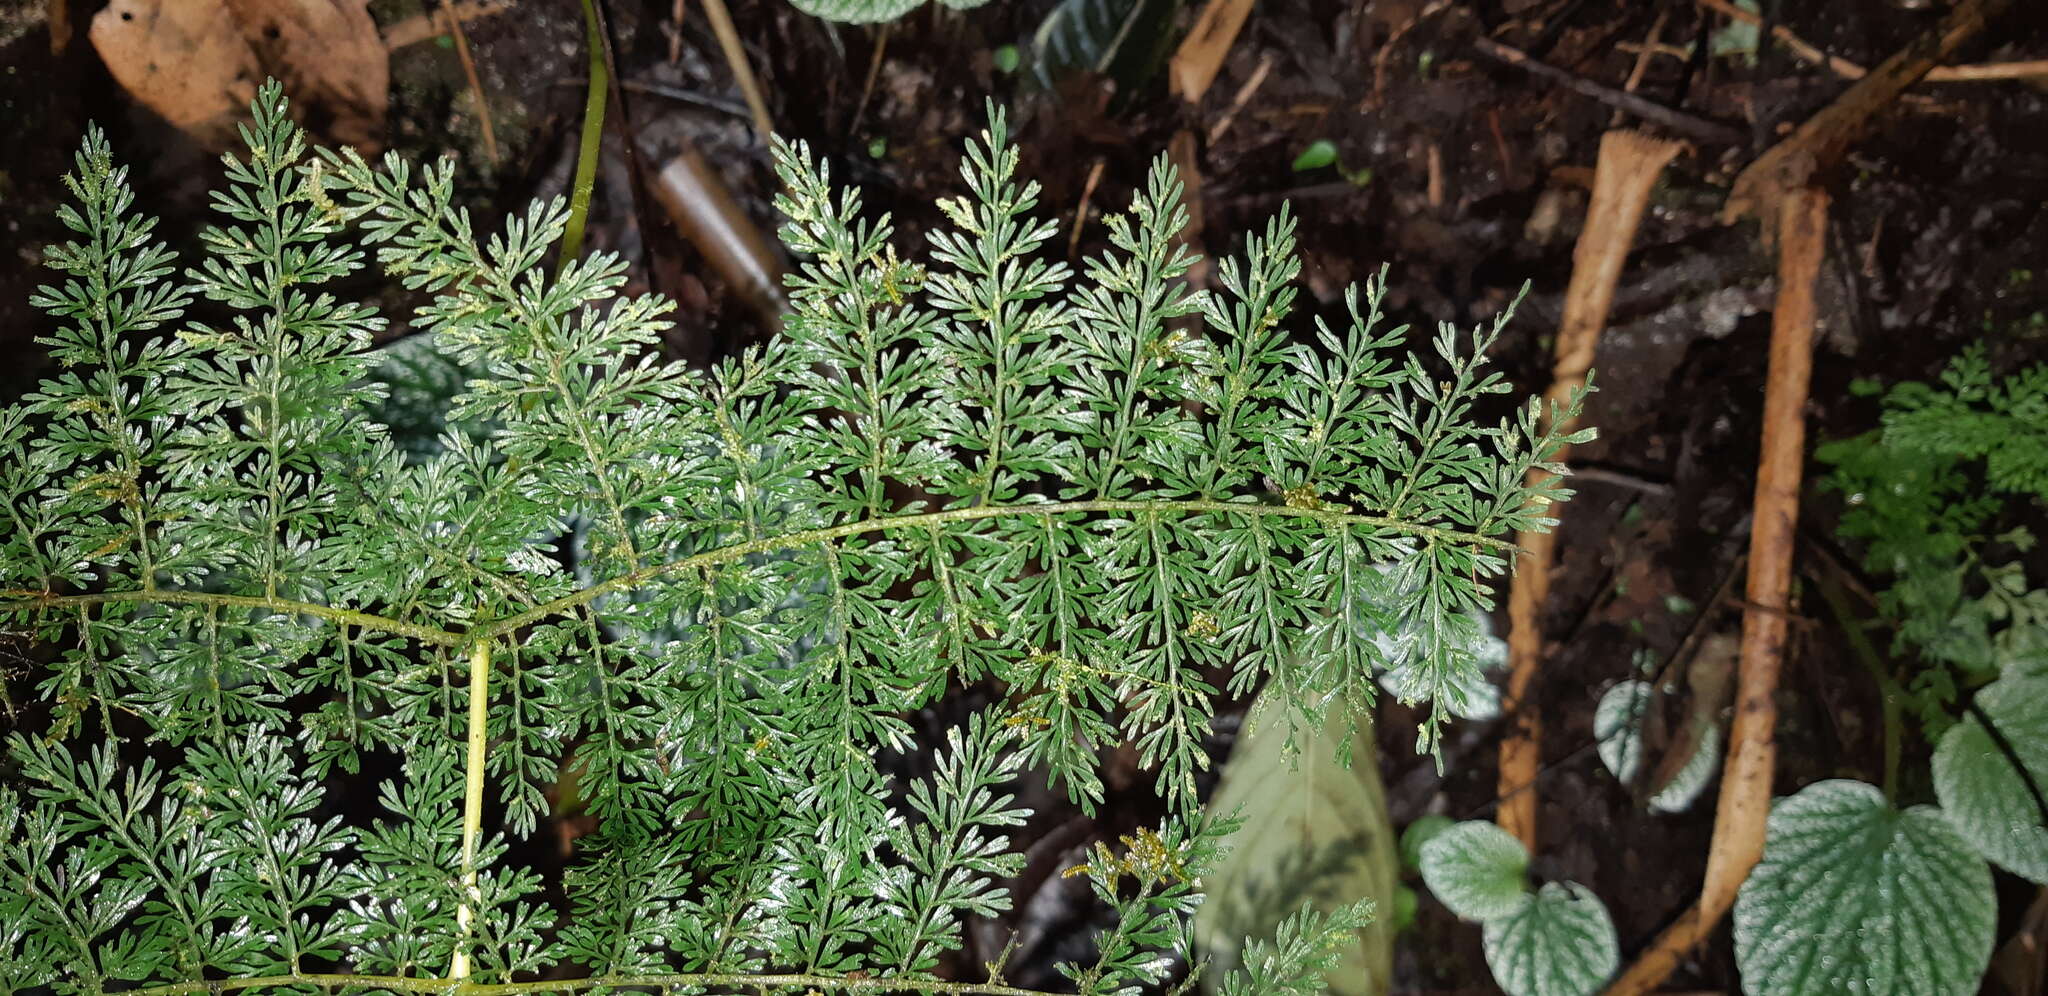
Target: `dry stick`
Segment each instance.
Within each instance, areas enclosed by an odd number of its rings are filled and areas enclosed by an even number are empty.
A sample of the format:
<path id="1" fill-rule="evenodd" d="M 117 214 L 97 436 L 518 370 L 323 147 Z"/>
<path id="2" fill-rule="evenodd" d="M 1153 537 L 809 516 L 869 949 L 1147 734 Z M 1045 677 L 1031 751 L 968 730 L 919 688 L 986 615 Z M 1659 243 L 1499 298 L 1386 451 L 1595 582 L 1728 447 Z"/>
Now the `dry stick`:
<path id="1" fill-rule="evenodd" d="M 62 56 L 68 46 L 72 33 L 69 15 L 69 0 L 47 0 L 47 25 L 49 33 L 49 48 L 51 56 Z"/>
<path id="2" fill-rule="evenodd" d="M 1090 170 L 1086 177 L 1070 235 L 1068 257 L 1070 262 L 1076 258 L 1082 229 L 1088 214 L 1090 200 L 1104 170 L 1105 160 L 1098 157 L 1091 166 Z"/>
<path id="3" fill-rule="evenodd" d="M 1664 9 L 1659 11 L 1647 34 L 1645 44 L 1637 53 L 1637 57 L 1623 87 L 1624 92 L 1633 94 L 1638 90 L 1647 71 L 1662 31 L 1668 20 L 1671 11 Z M 1610 127 L 1620 127 L 1624 124 L 1623 116 L 1625 112 L 1616 109 L 1610 120 Z"/>
<path id="4" fill-rule="evenodd" d="M 1599 334 L 1606 323 L 1626 257 L 1657 178 L 1683 146 L 1632 130 L 1606 132 L 1601 141 L 1588 215 L 1574 252 L 1574 263 L 1554 352 L 1553 379 L 1545 395 L 1544 422 L 1575 392 L 1582 388 L 1594 358 Z M 1510 587 L 1510 675 L 1505 699 L 1514 721 L 1500 748 L 1497 823 L 1535 851 L 1537 799 L 1533 786 L 1540 767 L 1541 725 L 1531 696 L 1543 649 L 1538 615 L 1547 597 L 1555 532 L 1519 532 L 1516 544 L 1523 550 Z M 1545 471 L 1531 470 L 1527 484 L 1534 488 L 1549 476 Z M 1555 459 L 1565 461 L 1569 451 L 1561 451 Z"/>
<path id="5" fill-rule="evenodd" d="M 1198 103 L 1211 85 L 1256 1 L 1252 0 L 1208 0 L 1186 37 L 1173 55 L 1169 68 L 1171 90 L 1189 103 Z"/>
<path id="6" fill-rule="evenodd" d="M 444 7 L 441 12 L 449 33 L 453 37 L 458 58 L 469 84 L 478 113 L 486 160 L 493 168 L 498 164 L 499 156 L 489 105 L 459 19 L 450 8 Z"/>
<path id="7" fill-rule="evenodd" d="M 1827 194 L 1815 188 L 1801 188 L 1781 198 L 1778 296 L 1775 304 L 1748 569 L 1735 710 L 1704 881 L 1698 901 L 1654 941 L 1607 991 L 1607 996 L 1634 996 L 1650 992 L 1667 978 L 1691 949 L 1704 940 L 1731 906 L 1742 883 L 1762 854 L 1775 766 L 1776 691 L 1788 626 L 1789 592 L 1797 524 L 1815 309 L 1814 289 L 1826 239 Z"/>
<path id="8" fill-rule="evenodd" d="M 1969 38 L 1982 31 L 1990 19 L 2010 5 L 2011 0 L 1962 0 L 1936 27 L 1900 49 L 1838 97 L 1834 102 L 1802 123 L 1795 132 L 1750 163 L 1736 179 L 1721 215 L 1727 223 L 1752 212 L 1764 222 L 1766 243 L 1772 238 L 1771 223 L 1780 216 L 1778 201 L 1790 193 L 1810 187 L 1814 177 L 1840 162 L 1874 117 Z"/>
<path id="9" fill-rule="evenodd" d="M 759 139 L 765 141 L 773 132 L 772 122 L 756 78 L 747 59 L 745 51 L 723 0 L 704 0 L 705 13 L 712 26 L 724 56 L 735 77 L 752 115 Z"/>
<path id="10" fill-rule="evenodd" d="M 683 31 L 686 12 L 686 0 L 673 0 L 671 15 L 671 20 L 674 22 L 668 34 L 669 43 L 667 61 L 671 66 L 679 62 L 684 34 Z"/>
<path id="11" fill-rule="evenodd" d="M 1263 56 L 1251 75 L 1238 90 L 1228 108 L 1212 127 L 1207 136 L 1208 143 L 1213 146 L 1231 126 L 1237 114 L 1264 82 L 1273 65 L 1273 56 L 1268 53 Z"/>
<path id="12" fill-rule="evenodd" d="M 1374 90 L 1359 104 L 1359 110 L 1364 111 L 1380 105 L 1385 90 L 1388 65 L 1398 43 L 1423 20 L 1450 7 L 1450 0 L 1431 0 L 1421 10 L 1393 29 L 1387 38 L 1381 42 L 1373 60 L 1374 72 Z"/>
<path id="13" fill-rule="evenodd" d="M 1923 77 L 1926 82 L 1977 82 L 2027 79 L 2048 76 L 2048 60 L 2036 60 L 1954 66 L 1935 66 Z M 1824 67 L 1849 80 L 1862 79 L 1869 71 L 1855 62 L 1826 53 L 1797 35 L 1784 25 L 1774 25 L 1772 35 L 1798 58 Z M 1749 25 L 1761 25 L 1761 16 L 1723 0 L 1693 0 L 1700 6 Z"/>
<path id="14" fill-rule="evenodd" d="M 871 59 L 856 108 L 852 123 L 848 130 L 849 134 L 858 134 L 861 125 L 884 59 L 890 34 L 891 22 L 885 22 L 880 27 L 873 50 Z"/>
<path id="15" fill-rule="evenodd" d="M 1557 83 L 1575 92 L 1703 141 L 1720 144 L 1739 144 L 1747 140 L 1746 134 L 1738 129 L 1656 103 L 1645 98 L 1608 87 L 1539 61 L 1520 50 L 1481 36 L 1471 42 L 1477 52 L 1495 60 Z"/>
<path id="16" fill-rule="evenodd" d="M 464 22 L 498 14 L 510 9 L 512 5 L 508 0 L 463 0 L 443 5 L 439 10 L 410 17 L 392 24 L 381 33 L 387 50 L 395 50 L 442 36 L 447 32 L 442 18 L 443 13 L 457 21 Z"/>

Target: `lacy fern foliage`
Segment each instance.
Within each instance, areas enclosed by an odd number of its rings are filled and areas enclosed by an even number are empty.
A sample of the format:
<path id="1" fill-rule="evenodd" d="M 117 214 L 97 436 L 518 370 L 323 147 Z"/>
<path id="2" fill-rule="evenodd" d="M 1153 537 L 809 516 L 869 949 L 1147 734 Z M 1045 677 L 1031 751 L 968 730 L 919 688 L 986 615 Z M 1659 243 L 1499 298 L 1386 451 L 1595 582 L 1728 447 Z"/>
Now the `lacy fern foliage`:
<path id="1" fill-rule="evenodd" d="M 453 168 L 308 148 L 274 85 L 263 91 L 196 262 L 155 243 L 103 136 L 86 139 L 63 218 L 78 236 L 48 256 L 63 278 L 36 298 L 62 325 L 48 341 L 61 371 L 0 419 L 0 628 L 41 656 L 25 679 L 45 725 L 12 735 L 0 826 L 0 989 L 65 992 L 307 986 L 481 991 L 545 977 L 560 991 L 607 985 L 932 990 L 969 917 L 1001 913 L 1019 858 L 1017 780 L 1050 777 L 1085 808 L 1104 799 L 1098 752 L 1133 742 L 1172 815 L 1083 868 L 1116 923 L 1097 938 L 1098 957 L 1061 967 L 1083 994 L 1125 993 L 1160 979 L 1231 822 L 1201 816 L 1195 787 L 1216 689 L 1274 683 L 1310 718 L 1340 695 L 1364 700 L 1384 671 L 1438 703 L 1419 738 L 1425 749 L 1475 672 L 1473 618 L 1510 562 L 1514 530 L 1543 526 L 1558 485 L 1523 486 L 1566 439 L 1542 433 L 1533 404 L 1497 427 L 1473 422 L 1475 404 L 1508 388 L 1480 356 L 1499 331 L 1436 334 L 1426 362 L 1381 323 L 1379 286 L 1353 296 L 1345 324 L 1290 334 L 1293 222 L 1283 214 L 1220 271 L 1221 294 L 1189 289 L 1179 185 L 1162 159 L 1128 213 L 1109 222 L 1114 249 L 1076 272 L 1037 253 L 1052 235 L 998 115 L 961 166 L 967 189 L 922 265 L 899 257 L 887 218 L 870 218 L 802 144 L 777 146 L 787 244 L 801 257 L 785 336 L 703 373 L 657 360 L 668 302 L 619 296 L 626 264 L 605 253 L 546 269 L 568 212 L 544 201 L 481 233 L 452 197 Z M 1230 993 L 1302 991 L 1359 911 L 1293 919 Z M 917 747 L 908 717 L 967 681 L 996 690 L 919 779 L 890 778 L 889 759 Z M 372 348 L 385 319 L 328 288 L 373 265 L 420 296 L 402 353 Z M 516 856 L 542 826 L 579 806 L 593 823 L 560 881 Z M 405 398 L 433 398 L 408 371 L 460 388 L 443 410 L 392 417 Z M 1015 994 L 997 963 L 964 990 Z"/>

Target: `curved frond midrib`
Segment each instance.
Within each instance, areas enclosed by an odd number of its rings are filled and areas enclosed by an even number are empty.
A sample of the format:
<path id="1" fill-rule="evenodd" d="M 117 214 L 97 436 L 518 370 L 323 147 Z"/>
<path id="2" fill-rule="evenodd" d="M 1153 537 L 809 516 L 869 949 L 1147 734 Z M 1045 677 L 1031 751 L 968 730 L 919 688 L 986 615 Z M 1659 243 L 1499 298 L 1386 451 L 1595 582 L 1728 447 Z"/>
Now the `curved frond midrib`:
<path id="1" fill-rule="evenodd" d="M 1507 557 L 1518 551 L 1512 540 L 1384 517 L 1327 509 L 1247 501 L 1181 500 L 1085 500 L 978 506 L 867 519 L 741 542 L 641 569 L 584 587 L 576 592 L 513 615 L 478 622 L 467 629 L 449 630 L 354 609 L 291 599 L 164 588 L 150 588 L 67 595 L 42 595 L 0 603 L 0 614 L 125 603 L 207 605 L 271 610 L 281 614 L 309 616 L 364 630 L 406 637 L 445 648 L 500 638 L 522 627 L 559 617 L 608 594 L 628 594 L 660 578 L 756 556 L 804 548 L 858 535 L 1004 518 L 1110 513 L 1141 515 L 1178 515 L 1223 514 L 1253 517 L 1278 516 L 1312 520 L 1332 528 L 1361 527 Z"/>

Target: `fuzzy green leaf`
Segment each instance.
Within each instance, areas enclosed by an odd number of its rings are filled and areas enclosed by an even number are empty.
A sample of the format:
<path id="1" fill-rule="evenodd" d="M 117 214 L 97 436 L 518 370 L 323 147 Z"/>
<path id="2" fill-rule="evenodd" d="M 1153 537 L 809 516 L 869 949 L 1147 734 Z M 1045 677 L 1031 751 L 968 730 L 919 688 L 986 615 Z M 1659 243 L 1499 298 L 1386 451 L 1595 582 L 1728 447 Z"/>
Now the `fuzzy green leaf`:
<path id="1" fill-rule="evenodd" d="M 1455 914 L 1465 919 L 1483 921 L 1513 914 L 1528 900 L 1527 869 L 1528 853 L 1519 840 L 1492 822 L 1466 820 L 1436 834 L 1421 846 L 1421 870 L 1429 890 Z"/>
<path id="2" fill-rule="evenodd" d="M 1847 780 L 1818 781 L 1772 807 L 1763 857 L 1739 892 L 1733 916 L 1737 960 L 1746 992 L 1758 996 L 1798 996 L 1819 992 L 1858 992 L 1874 996 L 1932 996 L 1975 992 L 1991 952 L 1997 910 L 1989 870 L 1934 806 L 1896 810 L 1873 785 Z"/>
<path id="3" fill-rule="evenodd" d="M 1594 727 L 1598 753 L 1606 769 L 1625 785 L 1633 782 L 1642 762 L 1642 715 L 1652 698 L 1652 686 L 1645 681 L 1625 680 L 1606 691 L 1595 708 Z M 1683 766 L 1649 800 L 1650 809 L 1663 812 L 1680 812 L 1688 808 L 1710 782 L 1720 768 L 1722 734 L 1718 725 L 1708 725 L 1701 729 L 1694 751 Z"/>
<path id="4" fill-rule="evenodd" d="M 1990 861 L 2038 883 L 2048 883 L 2048 827 L 2044 827 L 2038 792 L 2048 791 L 2048 676 L 2013 674 L 1978 691 L 1975 702 L 2015 754 L 2021 770 L 1974 714 L 1950 729 L 1940 740 L 1932 761 L 1935 788 L 1945 816 L 1970 846 Z"/>
<path id="5" fill-rule="evenodd" d="M 1483 939 L 1487 961 L 1495 979 L 1510 996 L 1589 996 L 1600 989 L 1619 966 L 1619 947 L 1610 915 L 1600 899 L 1577 884 L 1551 882 L 1526 899 L 1515 912 L 1484 922 Z"/>

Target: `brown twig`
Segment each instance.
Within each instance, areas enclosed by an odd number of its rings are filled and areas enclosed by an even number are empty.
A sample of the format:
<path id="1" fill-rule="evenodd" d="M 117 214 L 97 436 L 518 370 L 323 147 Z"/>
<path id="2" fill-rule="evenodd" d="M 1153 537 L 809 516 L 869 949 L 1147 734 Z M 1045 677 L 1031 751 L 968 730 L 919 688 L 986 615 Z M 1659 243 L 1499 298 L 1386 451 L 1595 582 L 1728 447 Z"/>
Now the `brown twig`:
<path id="1" fill-rule="evenodd" d="M 892 22 L 884 22 L 878 30 L 869 65 L 856 106 L 856 111 L 848 130 L 849 134 L 858 134 L 883 63 L 892 26 Z"/>
<path id="2" fill-rule="evenodd" d="M 1667 107 L 1631 93 L 1620 91 L 1539 61 L 1518 49 L 1482 36 L 1473 39 L 1473 46 L 1480 54 L 1561 85 L 1575 92 L 1702 141 L 1723 144 L 1740 144 L 1747 137 L 1742 131 L 1699 116 Z"/>
<path id="3" fill-rule="evenodd" d="M 69 15 L 69 0 L 47 0 L 46 7 L 47 25 L 49 33 L 49 48 L 51 56 L 61 56 L 67 48 L 73 32 Z"/>
<path id="4" fill-rule="evenodd" d="M 1169 67 L 1171 91 L 1189 103 L 1198 103 L 1212 84 L 1229 50 L 1234 43 L 1257 0 L 1208 0 L 1172 58 Z"/>
<path id="5" fill-rule="evenodd" d="M 1626 256 L 1635 238 L 1650 192 L 1662 170 L 1683 147 L 1636 131 L 1610 131 L 1602 138 L 1587 219 L 1575 249 L 1573 267 L 1554 350 L 1555 364 L 1544 408 L 1546 415 L 1583 387 L 1595 355 L 1599 333 L 1606 324 Z M 1503 800 L 1496 821 L 1534 852 L 1536 848 L 1536 793 L 1531 789 L 1540 767 L 1541 725 L 1531 696 L 1542 656 L 1541 609 L 1547 597 L 1555 532 L 1528 532 L 1517 535 L 1517 545 L 1523 550 L 1510 587 L 1509 677 L 1505 700 L 1514 722 L 1501 744 L 1497 795 Z M 1539 485 L 1549 474 L 1539 470 L 1530 472 L 1529 485 Z"/>
<path id="6" fill-rule="evenodd" d="M 1441 149 L 1437 142 L 1429 142 L 1426 152 L 1426 201 L 1432 209 L 1441 208 L 1445 200 L 1444 175 Z"/>
<path id="7" fill-rule="evenodd" d="M 686 13 L 686 0 L 673 0 L 671 12 L 671 24 L 665 28 L 669 43 L 667 61 L 671 65 L 679 63 L 683 39 L 683 30 Z"/>
<path id="8" fill-rule="evenodd" d="M 2048 76 L 2048 60 L 2028 60 L 2014 62 L 1932 67 L 1923 78 L 1926 82 L 1972 82 L 2026 79 Z M 1800 59 L 1827 68 L 1846 79 L 1855 80 L 1863 78 L 1869 71 L 1855 62 L 1826 53 L 1797 35 L 1783 24 L 1773 26 L 1772 36 Z M 1761 16 L 1723 0 L 1693 0 L 1700 6 L 1749 25 L 1761 26 Z"/>
<path id="9" fill-rule="evenodd" d="M 1993 63 L 1952 66 L 1939 66 L 1929 71 L 1925 79 L 1931 82 L 1971 82 L 2034 79 L 2048 77 L 2048 58 L 2004 63 Z"/>
<path id="10" fill-rule="evenodd" d="M 1852 79 L 1860 78 L 1867 73 L 1864 68 L 1845 59 L 1829 55 L 1804 40 L 1783 24 L 1774 24 L 1770 34 L 1797 57 L 1810 63 L 1826 66 L 1839 75 Z M 1699 6 L 1752 26 L 1762 26 L 1762 17 L 1725 0 L 1694 0 Z"/>
<path id="11" fill-rule="evenodd" d="M 1226 111 L 1211 128 L 1207 136 L 1208 143 L 1213 146 L 1231 126 L 1237 114 L 1266 79 L 1273 65 L 1272 53 L 1265 53 L 1250 76 L 1238 90 Z"/>
<path id="12" fill-rule="evenodd" d="M 1068 256 L 1070 262 L 1076 258 L 1082 229 L 1088 214 L 1090 200 L 1104 170 L 1105 160 L 1099 157 L 1093 163 L 1086 177 L 1070 234 Z"/>
<path id="13" fill-rule="evenodd" d="M 448 31 L 454 40 L 456 53 L 471 90 L 478 114 L 485 157 L 488 164 L 495 168 L 500 158 L 488 102 L 459 18 L 447 7 L 442 7 L 441 14 Z"/>
<path id="14" fill-rule="evenodd" d="M 394 23 L 381 31 L 381 36 L 387 50 L 393 51 L 439 37 L 447 33 L 443 13 L 461 23 L 498 14 L 511 9 L 511 0 L 460 0 L 444 5 L 438 10 L 413 16 Z"/>
<path id="15" fill-rule="evenodd" d="M 1721 215 L 1728 223 L 1750 213 L 1764 221 L 1766 242 L 1772 237 L 1771 224 L 1780 216 L 1778 201 L 1811 185 L 1815 176 L 1839 163 L 1877 114 L 1968 39 L 1982 31 L 1991 19 L 2009 6 L 2012 0 L 1962 0 L 1937 26 L 1899 50 L 1793 132 L 1749 164 L 1736 179 Z"/>
<path id="16" fill-rule="evenodd" d="M 1745 600 L 1755 606 L 1744 613 L 1734 718 L 1703 886 L 1695 904 L 1657 938 L 1607 991 L 1608 996 L 1635 996 L 1653 991 L 1718 923 L 1762 852 L 1775 767 L 1776 692 L 1788 626 L 1789 598 L 1804 450 L 1804 412 L 1810 379 L 1816 307 L 1814 293 L 1826 239 L 1827 194 L 1813 187 L 1793 191 L 1781 200 L 1778 297 L 1775 305 Z"/>
<path id="17" fill-rule="evenodd" d="M 1670 9 L 1660 9 L 1647 34 L 1644 47 L 1640 50 L 1623 87 L 1624 92 L 1633 94 L 1637 91 L 1646 73 L 1662 31 L 1669 18 Z M 1620 127 L 1623 123 L 1623 111 L 1617 109 L 1610 121 L 1610 127 Z"/>
<path id="18" fill-rule="evenodd" d="M 1380 45 L 1373 58 L 1374 74 L 1374 85 L 1372 91 L 1360 106 L 1361 111 L 1381 104 L 1386 84 L 1387 67 L 1399 41 L 1423 20 L 1450 7 L 1450 0 L 1431 0 L 1422 9 L 1394 29 Z"/>
<path id="19" fill-rule="evenodd" d="M 768 112 L 759 84 L 747 59 L 743 45 L 723 0 L 704 0 L 703 5 L 721 49 L 752 115 L 758 138 L 765 142 L 773 132 L 772 120 Z"/>

